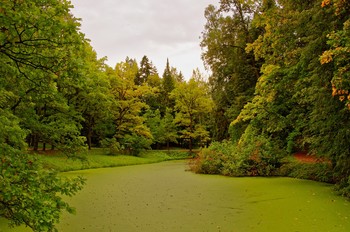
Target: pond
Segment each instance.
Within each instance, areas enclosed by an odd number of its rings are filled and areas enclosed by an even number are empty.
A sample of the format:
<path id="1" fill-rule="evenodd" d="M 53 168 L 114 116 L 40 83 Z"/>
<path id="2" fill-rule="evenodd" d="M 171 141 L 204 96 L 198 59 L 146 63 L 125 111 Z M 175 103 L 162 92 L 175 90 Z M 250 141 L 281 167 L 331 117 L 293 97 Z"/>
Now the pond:
<path id="1" fill-rule="evenodd" d="M 350 231 L 350 203 L 345 199 L 334 194 L 330 185 L 311 181 L 288 178 L 233 178 L 218 176 L 200 175 L 185 171 L 187 167 L 185 161 L 173 161 L 154 164 L 71 172 L 66 175 L 84 175 L 87 179 L 87 186 L 76 196 L 67 200 L 77 209 L 77 215 L 64 214 L 58 227 L 59 231 L 67 232 L 86 231 L 90 232 L 103 231 L 223 231 L 236 232 L 293 231 L 329 231 L 333 232 Z M 21 231 L 20 229 L 9 230 L 0 223 L 0 232 Z"/>

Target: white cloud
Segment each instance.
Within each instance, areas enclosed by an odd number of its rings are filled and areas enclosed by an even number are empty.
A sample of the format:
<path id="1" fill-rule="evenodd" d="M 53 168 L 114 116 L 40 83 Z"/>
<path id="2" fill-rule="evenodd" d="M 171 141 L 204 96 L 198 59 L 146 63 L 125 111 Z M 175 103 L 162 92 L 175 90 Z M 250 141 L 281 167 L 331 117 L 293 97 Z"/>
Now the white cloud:
<path id="1" fill-rule="evenodd" d="M 72 0 L 72 4 L 76 7 L 72 10 L 75 16 L 82 19 L 82 30 L 91 41 L 92 45 L 100 57 L 107 56 L 109 65 L 113 66 L 118 62 L 123 61 L 125 57 L 136 58 L 139 62 L 143 55 L 147 55 L 149 58 L 157 67 L 159 74 L 162 75 L 167 58 L 169 58 L 171 65 L 182 71 L 186 78 L 190 77 L 193 69 L 198 68 L 204 71 L 203 65 L 200 56 L 201 52 L 199 44 L 200 42 L 200 36 L 205 24 L 204 11 L 209 4 L 217 4 L 218 0 L 131 0 L 127 1 L 117 0 Z"/>

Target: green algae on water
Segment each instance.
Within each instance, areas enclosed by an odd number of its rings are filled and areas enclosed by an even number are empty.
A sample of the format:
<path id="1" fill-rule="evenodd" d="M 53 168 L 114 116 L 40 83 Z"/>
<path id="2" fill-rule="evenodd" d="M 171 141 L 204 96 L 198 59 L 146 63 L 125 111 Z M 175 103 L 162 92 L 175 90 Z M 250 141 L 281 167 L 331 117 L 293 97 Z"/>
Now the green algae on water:
<path id="1" fill-rule="evenodd" d="M 218 176 L 200 175 L 185 171 L 186 165 L 184 161 L 172 161 L 155 164 L 103 169 L 88 170 L 73 172 L 66 175 L 84 175 L 87 179 L 87 185 L 77 196 L 67 199 L 72 206 L 76 207 L 77 215 L 64 214 L 57 228 L 61 231 L 68 232 L 73 231 L 153 231 L 230 231 L 236 232 L 306 231 L 321 231 L 341 232 L 350 231 L 350 206 L 347 200 L 334 194 L 330 185 L 311 181 L 288 178 L 234 178 Z M 4 230 L 3 224 L 0 224 L 0 232 L 20 230 Z"/>

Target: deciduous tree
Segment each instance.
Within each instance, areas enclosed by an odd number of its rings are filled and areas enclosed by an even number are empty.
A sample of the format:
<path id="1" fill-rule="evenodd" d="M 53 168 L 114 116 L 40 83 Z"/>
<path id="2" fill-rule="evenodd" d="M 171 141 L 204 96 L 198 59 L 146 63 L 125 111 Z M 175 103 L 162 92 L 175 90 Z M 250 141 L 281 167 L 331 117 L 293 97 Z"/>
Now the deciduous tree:
<path id="1" fill-rule="evenodd" d="M 64 210 L 72 212 L 72 208 L 62 199 L 62 195 L 74 195 L 82 186 L 83 180 L 79 178 L 70 181 L 60 177 L 54 172 L 45 170 L 34 160 L 27 155 L 27 149 L 25 145 L 25 139 L 29 134 L 56 142 L 63 148 L 71 149 L 76 145 L 81 146 L 79 114 L 70 104 L 66 95 L 68 91 L 65 84 L 68 80 L 79 83 L 78 73 L 79 67 L 79 59 L 74 58 L 74 54 L 80 50 L 85 40 L 83 35 L 79 31 L 79 21 L 72 16 L 70 12 L 71 5 L 68 1 L 54 0 L 35 0 L 31 1 L 1 1 L 0 6 L 0 147 L 0 216 L 6 218 L 14 225 L 24 224 L 36 231 L 52 231 L 59 220 L 60 213 Z"/>
<path id="2" fill-rule="evenodd" d="M 184 129 L 181 132 L 182 138 L 189 139 L 189 148 L 192 153 L 193 143 L 194 139 L 200 139 L 203 141 L 209 140 L 209 133 L 207 132 L 205 124 L 204 125 L 205 116 L 209 114 L 213 107 L 213 102 L 209 94 L 207 85 L 203 82 L 199 82 L 192 78 L 187 82 L 183 82 L 177 84 L 175 89 L 172 91 L 171 96 L 175 101 L 176 117 L 175 122 Z"/>

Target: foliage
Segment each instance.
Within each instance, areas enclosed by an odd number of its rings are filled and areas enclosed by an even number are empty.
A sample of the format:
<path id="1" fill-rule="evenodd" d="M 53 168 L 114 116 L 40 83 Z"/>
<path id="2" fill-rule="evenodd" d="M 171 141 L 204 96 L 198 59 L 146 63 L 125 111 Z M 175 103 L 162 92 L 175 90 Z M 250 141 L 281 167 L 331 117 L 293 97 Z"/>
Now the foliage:
<path id="1" fill-rule="evenodd" d="M 20 118 L 27 119 L 21 122 L 23 127 L 30 130 L 34 148 L 35 150 L 40 139 L 51 143 L 58 142 L 53 137 L 58 137 L 60 132 L 49 128 L 51 123 L 63 125 L 59 123 L 71 122 L 78 130 L 74 131 L 79 133 L 79 125 L 82 119 L 73 106 L 67 100 L 68 95 L 72 94 L 72 86 L 77 86 L 81 81 L 77 71 L 78 64 L 81 60 L 72 56 L 72 52 L 81 53 L 85 39 L 82 34 L 78 32 L 79 22 L 69 12 L 71 5 L 68 1 L 46 0 L 45 1 L 17 2 L 6 1 L 1 4 L 0 22 L 2 26 L 0 52 L 1 71 L 0 90 L 10 97 L 3 98 L 2 107 L 9 109 Z"/>
<path id="2" fill-rule="evenodd" d="M 237 164 L 240 158 L 239 158 L 237 154 L 237 149 L 236 145 L 232 144 L 233 143 L 222 141 L 224 142 L 213 142 L 209 148 L 205 148 L 200 151 L 198 155 L 190 164 L 191 170 L 198 173 L 209 174 L 217 174 L 232 175 L 239 176 L 243 174 L 238 171 Z"/>
<path id="3" fill-rule="evenodd" d="M 80 56 L 85 58 L 84 64 L 81 68 L 80 74 L 84 79 L 81 87 L 74 97 L 74 102 L 75 106 L 84 119 L 82 123 L 82 134 L 85 135 L 89 149 L 92 149 L 92 138 L 98 133 L 103 139 L 106 135 L 104 131 L 98 130 L 101 126 L 112 118 L 110 111 L 113 100 L 112 94 L 110 92 L 110 84 L 108 78 L 108 68 L 104 63 L 105 59 L 97 60 L 97 54 L 87 42 L 84 47 L 84 53 Z"/>
<path id="4" fill-rule="evenodd" d="M 252 132 L 248 126 L 247 130 L 241 140 L 237 143 L 233 143 L 228 141 L 219 143 L 219 142 L 212 143 L 210 147 L 202 150 L 192 165 L 193 170 L 200 173 L 213 174 L 219 174 L 231 176 L 266 176 L 275 175 L 280 167 L 282 155 L 278 156 L 275 155 L 275 151 L 279 148 L 269 139 L 260 135 L 260 136 L 253 132 Z"/>
<path id="5" fill-rule="evenodd" d="M 141 110 L 147 109 L 147 104 L 142 101 L 142 97 L 152 91 L 148 86 L 139 86 L 134 83 L 134 78 L 138 71 L 137 64 L 134 60 L 127 59 L 125 62 L 118 63 L 114 71 L 110 76 L 111 89 L 114 99 L 112 107 L 112 112 L 116 128 L 116 132 L 114 136 L 119 144 L 130 152 L 130 148 L 137 152 L 141 147 L 148 148 L 147 141 L 152 139 L 152 135 L 149 129 L 144 123 L 144 119 L 141 115 Z"/>
<path id="6" fill-rule="evenodd" d="M 255 176 L 256 175 L 267 176 L 274 175 L 276 171 L 281 165 L 281 160 L 285 155 L 285 153 L 278 142 L 268 135 L 263 133 L 259 133 L 259 130 L 251 125 L 249 125 L 242 136 L 238 143 L 239 152 L 241 157 L 243 158 L 242 168 L 246 174 Z"/>
<path id="7" fill-rule="evenodd" d="M 309 1 L 237 1 L 220 1 L 220 9 L 210 6 L 206 10 L 207 23 L 203 34 L 202 45 L 205 49 L 203 55 L 204 60 L 214 73 L 211 79 L 213 98 L 216 103 L 215 116 L 222 123 L 218 124 L 212 119 L 214 134 L 222 136 L 228 118 L 232 120 L 230 131 L 233 141 L 238 141 L 237 150 L 244 161 L 241 166 L 243 173 L 265 175 L 272 173 L 281 165 L 281 158 L 298 150 L 306 151 L 331 161 L 331 167 L 318 165 L 315 171 L 313 166 L 302 166 L 322 179 L 321 170 L 325 170 L 327 180 L 330 168 L 334 180 L 345 195 L 348 188 L 350 156 L 349 149 L 348 117 L 349 73 L 349 1 L 326 1 L 315 0 Z M 250 78 L 252 85 L 242 85 L 243 74 L 238 67 L 245 67 L 252 78 L 255 72 L 255 79 Z M 249 92 L 240 92 L 239 86 L 244 86 L 247 91 L 251 87 Z M 255 61 L 251 59 L 254 54 Z"/>
<path id="8" fill-rule="evenodd" d="M 152 63 L 148 58 L 147 56 L 143 56 L 143 57 L 140 63 L 140 67 L 137 74 L 135 75 L 135 79 L 134 81 L 136 85 L 143 85 L 143 84 L 148 82 L 150 76 L 158 75 L 156 68 L 154 67 Z"/>
<path id="9" fill-rule="evenodd" d="M 260 32 L 251 26 L 252 16 L 256 10 L 256 1 L 236 1 L 220 1 L 220 7 L 216 9 L 213 5 L 209 5 L 206 9 L 205 14 L 207 21 L 202 36 L 201 46 L 203 50 L 202 57 L 207 67 L 211 68 L 212 74 L 209 80 L 212 97 L 215 105 L 211 119 L 211 131 L 214 140 L 221 140 L 226 139 L 230 136 L 228 132 L 230 122 L 235 119 L 245 104 L 253 97 L 255 84 L 259 76 L 259 71 L 261 62 L 255 60 L 252 52 L 246 53 L 245 50 L 247 43 L 251 43 Z"/>
<path id="10" fill-rule="evenodd" d="M 318 181 L 332 183 L 334 183 L 333 177 L 332 168 L 330 164 L 326 162 L 304 163 L 298 161 L 291 157 L 288 157 L 283 160 L 283 164 L 280 168 L 278 172 L 278 175 L 287 176 L 296 178 L 313 180 Z"/>
<path id="11" fill-rule="evenodd" d="M 200 141 L 205 142 L 209 139 L 209 134 L 204 126 L 205 116 L 209 114 L 213 107 L 213 103 L 212 100 L 208 94 L 208 90 L 206 84 L 203 82 L 197 81 L 192 77 L 188 82 L 178 83 L 175 89 L 171 93 L 171 98 L 175 100 L 175 107 L 177 111 L 176 114 L 175 121 L 179 126 L 183 128 L 181 132 L 183 138 L 190 140 L 190 151 L 192 151 L 193 139 L 200 139 Z"/>
<path id="12" fill-rule="evenodd" d="M 101 141 L 101 147 L 108 150 L 107 154 L 109 155 L 113 155 L 113 156 L 117 155 L 121 152 L 121 148 L 119 143 L 117 142 L 116 138 L 112 137 L 114 138 L 106 138 Z"/>
<path id="13" fill-rule="evenodd" d="M 27 225 L 35 231 L 50 231 L 54 230 L 54 225 L 59 222 L 60 213 L 64 210 L 74 214 L 74 209 L 65 202 L 60 195 L 64 195 L 71 196 L 81 189 L 85 181 L 81 178 L 70 179 L 58 177 L 56 172 L 45 170 L 38 164 L 36 160 L 31 159 L 25 154 L 19 152 L 9 157 L 1 156 L 1 160 L 0 193 L 0 215 L 10 220 L 11 225 L 16 226 L 23 224 Z"/>
<path id="14" fill-rule="evenodd" d="M 71 179 L 60 178 L 55 172 L 42 169 L 35 159 L 30 158 L 27 154 L 26 139 L 30 140 L 29 144 L 37 151 L 39 142 L 48 143 L 64 152 L 71 157 L 77 151 L 84 147 L 84 140 L 81 133 L 83 117 L 76 105 L 75 97 L 82 88 L 84 81 L 81 74 L 85 56 L 78 56 L 83 54 L 86 42 L 83 34 L 79 32 L 79 21 L 70 14 L 71 5 L 69 1 L 53 0 L 34 0 L 32 1 L 1 1 L 0 7 L 0 123 L 0 216 L 6 218 L 14 225 L 25 224 L 36 231 L 53 231 L 62 211 L 74 212 L 72 208 L 62 199 L 62 195 L 72 196 L 81 189 L 84 182 L 81 178 Z"/>
<path id="15" fill-rule="evenodd" d="M 146 116 L 146 123 L 148 127 L 149 127 L 153 137 L 153 143 L 157 144 L 158 145 L 167 144 L 168 150 L 169 148 L 169 143 L 172 142 L 177 143 L 177 128 L 174 122 L 174 118 L 170 109 L 168 107 L 165 114 L 162 119 L 159 109 L 153 112 L 153 111 L 148 110 L 144 116 L 145 118 Z"/>
<path id="16" fill-rule="evenodd" d="M 132 135 L 127 134 L 121 139 L 122 149 L 124 151 L 128 154 L 135 156 L 139 155 L 141 151 L 148 149 L 150 149 L 150 145 L 152 144 L 152 140 L 149 138 L 145 137 L 141 135 L 135 134 L 130 134 Z"/>
<path id="17" fill-rule="evenodd" d="M 53 231 L 55 225 L 59 220 L 60 213 L 65 210 L 71 213 L 75 211 L 57 194 L 71 196 L 81 189 L 84 183 L 83 178 L 67 179 L 58 177 L 56 172 L 43 169 L 36 160 L 25 153 L 24 149 L 26 148 L 24 140 L 26 135 L 26 131 L 20 128 L 18 119 L 9 112 L 0 110 L 0 204 L 0 216 L 8 219 L 13 226 L 24 224 L 36 231 Z"/>

